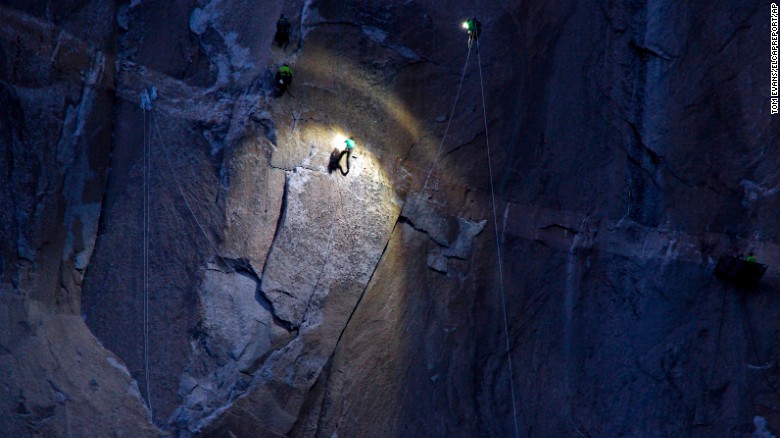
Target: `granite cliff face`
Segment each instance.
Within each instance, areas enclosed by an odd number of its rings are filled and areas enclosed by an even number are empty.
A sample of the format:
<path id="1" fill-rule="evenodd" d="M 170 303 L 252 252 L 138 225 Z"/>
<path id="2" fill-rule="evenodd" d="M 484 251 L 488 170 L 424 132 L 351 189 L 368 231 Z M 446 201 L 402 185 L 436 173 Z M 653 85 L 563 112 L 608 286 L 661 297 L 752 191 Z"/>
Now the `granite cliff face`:
<path id="1" fill-rule="evenodd" d="M 3 302 L 0 336 L 0 424 L 14 436 L 606 436 L 769 436 L 780 431 L 778 260 L 778 119 L 768 115 L 769 2 L 573 1 L 472 2 L 458 1 L 307 1 L 246 3 L 233 0 L 5 2 L 0 0 L 0 145 L 3 157 L 0 175 L 0 298 Z M 759 287 L 746 291 L 712 277 L 713 266 L 720 254 L 752 251 L 771 267 Z M 346 134 L 358 141 L 348 176 L 327 167 Z M 281 63 L 291 64 L 295 75 L 290 95 L 275 97 L 273 74 Z M 480 44 L 469 49 L 459 23 L 474 13 L 484 24 Z M 294 22 L 290 46 L 273 46 L 274 23 L 282 12 Z M 141 94 L 154 84 L 159 97 L 148 111 L 140 109 Z M 493 181 L 491 188 L 486 147 L 489 141 Z"/>

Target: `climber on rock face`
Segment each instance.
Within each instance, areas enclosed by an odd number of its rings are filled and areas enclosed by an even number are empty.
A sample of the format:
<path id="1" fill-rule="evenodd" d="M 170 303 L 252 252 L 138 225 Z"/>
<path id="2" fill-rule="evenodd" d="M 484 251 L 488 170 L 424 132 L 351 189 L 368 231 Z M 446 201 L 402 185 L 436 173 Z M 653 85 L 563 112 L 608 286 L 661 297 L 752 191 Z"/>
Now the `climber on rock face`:
<path id="1" fill-rule="evenodd" d="M 346 176 L 349 172 L 350 166 L 349 160 L 351 155 L 351 152 L 355 145 L 355 141 L 351 136 L 345 140 L 345 148 L 338 157 L 337 163 L 340 163 L 343 156 L 346 155 L 346 165 L 347 169 L 346 172 L 339 165 L 342 175 Z"/>
<path id="2" fill-rule="evenodd" d="M 473 41 L 478 40 L 481 30 L 481 22 L 474 17 L 472 17 L 463 23 L 463 29 L 467 30 L 469 39 L 468 40 L 468 47 L 471 48 Z"/>
<path id="3" fill-rule="evenodd" d="M 289 43 L 289 39 L 291 24 L 284 14 L 281 14 L 279 19 L 276 24 L 277 30 L 275 36 L 275 40 L 280 48 L 286 48 Z"/>
<path id="4" fill-rule="evenodd" d="M 753 263 L 757 263 L 757 258 L 755 257 L 753 252 L 751 251 L 745 259 L 745 261 Z"/>
<path id="5" fill-rule="evenodd" d="M 292 71 L 288 64 L 284 64 L 280 66 L 275 76 L 275 80 L 276 86 L 279 91 L 278 96 L 282 96 L 287 90 L 291 85 L 293 76 Z"/>

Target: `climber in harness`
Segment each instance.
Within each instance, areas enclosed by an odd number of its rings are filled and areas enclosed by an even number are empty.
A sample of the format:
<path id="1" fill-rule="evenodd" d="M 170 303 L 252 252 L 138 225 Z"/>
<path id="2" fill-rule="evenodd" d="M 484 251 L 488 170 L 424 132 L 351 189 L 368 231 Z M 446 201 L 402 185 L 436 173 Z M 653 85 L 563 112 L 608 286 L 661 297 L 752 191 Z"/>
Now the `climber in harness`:
<path id="1" fill-rule="evenodd" d="M 291 85 L 293 76 L 292 71 L 288 64 L 281 65 L 275 76 L 275 80 L 276 86 L 279 92 L 278 95 L 280 97 L 284 94 Z"/>
<path id="2" fill-rule="evenodd" d="M 338 157 L 337 163 L 339 163 L 339 168 L 342 174 L 342 175 L 346 176 L 349 172 L 350 168 L 349 158 L 350 160 L 351 152 L 355 145 L 355 141 L 351 136 L 344 141 L 346 146 L 344 150 L 340 154 Z M 346 173 L 340 165 L 341 160 L 344 155 L 346 155 L 346 169 L 347 167 Z"/>
<path id="3" fill-rule="evenodd" d="M 291 24 L 284 14 L 281 14 L 279 19 L 276 24 L 277 29 L 275 36 L 275 40 L 279 47 L 285 49 L 289 43 L 289 40 Z"/>
<path id="4" fill-rule="evenodd" d="M 470 49 L 474 41 L 478 39 L 481 32 L 481 22 L 474 17 L 472 17 L 463 23 L 462 27 L 467 30 L 468 36 L 468 46 Z"/>

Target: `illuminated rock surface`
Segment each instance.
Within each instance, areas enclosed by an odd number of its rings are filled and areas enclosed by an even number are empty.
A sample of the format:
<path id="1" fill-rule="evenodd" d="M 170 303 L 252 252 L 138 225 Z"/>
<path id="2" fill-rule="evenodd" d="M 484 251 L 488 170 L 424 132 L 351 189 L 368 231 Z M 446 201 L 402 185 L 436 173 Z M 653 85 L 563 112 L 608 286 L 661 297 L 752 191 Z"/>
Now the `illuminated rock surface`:
<path id="1" fill-rule="evenodd" d="M 519 436 L 771 436 L 780 432 L 778 304 L 778 120 L 768 112 L 768 40 L 768 4 L 733 2 L 476 2 L 484 36 L 469 54 L 459 23 L 474 12 L 474 3 L 462 1 L 300 1 L 247 3 L 233 0 L 20 2 L 0 0 L 0 207 L 0 388 L 0 423 L 10 436 L 437 436 L 446 437 L 515 436 L 496 242 L 500 240 Z M 745 292 L 711 277 L 719 254 L 750 251 L 771 268 L 756 290 Z M 348 176 L 327 169 L 332 153 L 342 148 L 345 134 L 357 140 Z M 283 61 L 295 71 L 290 95 L 274 97 L 273 74 Z M 283 11 L 294 24 L 288 49 L 273 46 L 274 22 Z M 485 147 L 488 125 L 499 233 L 495 229 Z M 154 83 L 159 94 L 152 113 L 139 109 L 141 92 Z M 144 250 L 144 188 L 150 196 L 149 251 Z M 150 178 L 144 185 L 144 140 L 151 141 Z M 467 58 L 460 101 L 449 116 Z M 484 82 L 487 119 L 484 123 L 480 79 Z"/>

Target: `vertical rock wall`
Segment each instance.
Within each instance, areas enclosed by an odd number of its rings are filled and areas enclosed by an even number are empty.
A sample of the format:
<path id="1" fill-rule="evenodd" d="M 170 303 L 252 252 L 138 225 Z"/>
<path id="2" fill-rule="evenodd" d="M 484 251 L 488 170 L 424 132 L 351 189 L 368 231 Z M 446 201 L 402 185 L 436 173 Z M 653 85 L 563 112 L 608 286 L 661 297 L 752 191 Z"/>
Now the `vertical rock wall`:
<path id="1" fill-rule="evenodd" d="M 80 315 L 82 280 L 91 261 L 100 220 L 111 147 L 114 76 L 114 7 L 108 2 L 70 1 L 62 2 L 3 2 L 0 9 L 0 93 L 3 102 L 0 112 L 1 194 L 0 261 L 0 373 L 0 420 L 5 436 L 99 436 L 108 434 L 154 436 L 159 430 L 151 423 L 137 386 L 118 356 L 104 348 L 87 327 Z"/>
<path id="2" fill-rule="evenodd" d="M 777 262 L 777 119 L 770 119 L 767 102 L 768 2 L 577 1 L 463 2 L 300 1 L 252 4 L 227 0 L 135 1 L 125 2 L 2 2 L 0 37 L 0 164 L 0 289 L 5 305 L 0 353 L 3 422 L 16 435 L 171 434 L 185 436 L 514 436 L 571 436 L 738 436 L 780 430 L 777 408 Z M 746 292 L 710 276 L 720 253 L 752 251 L 771 267 L 760 287 Z M 348 134 L 358 141 L 347 176 L 327 166 Z M 294 22 L 291 44 L 284 50 L 272 45 L 274 22 L 283 11 Z M 481 41 L 469 51 L 458 23 L 475 13 L 484 23 Z M 296 73 L 290 95 L 274 96 L 273 72 L 284 62 Z M 160 95 L 150 112 L 139 109 L 140 94 L 154 83 Z M 144 249 L 143 189 L 150 193 L 149 248 Z M 150 147 L 148 180 L 144 180 L 144 143 Z M 485 148 L 489 139 L 493 170 L 491 185 Z M 497 240 L 503 257 L 503 283 L 498 271 Z"/>

